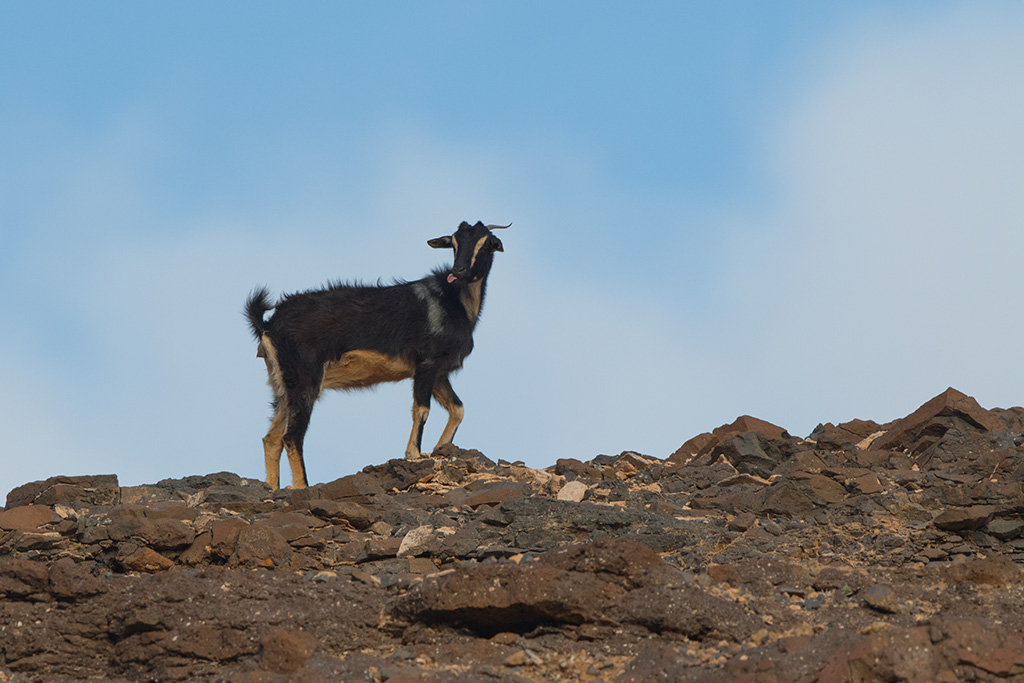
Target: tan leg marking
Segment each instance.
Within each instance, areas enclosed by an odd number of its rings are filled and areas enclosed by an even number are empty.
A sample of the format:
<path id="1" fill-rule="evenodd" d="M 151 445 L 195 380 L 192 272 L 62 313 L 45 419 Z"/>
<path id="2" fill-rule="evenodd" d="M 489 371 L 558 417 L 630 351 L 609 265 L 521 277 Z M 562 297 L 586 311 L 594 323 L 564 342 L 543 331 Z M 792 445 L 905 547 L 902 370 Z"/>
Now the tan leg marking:
<path id="1" fill-rule="evenodd" d="M 430 411 L 429 407 L 421 406 L 414 404 L 413 411 L 413 421 L 412 430 L 406 450 L 405 455 L 406 459 L 419 459 L 423 457 L 418 445 L 418 443 L 421 439 L 421 433 Z"/>
<path id="2" fill-rule="evenodd" d="M 433 395 L 448 413 L 448 421 L 434 449 L 435 451 L 443 445 L 451 443 L 457 430 L 464 416 L 464 407 L 459 403 L 449 381 L 446 379 L 438 382 Z"/>
<path id="3" fill-rule="evenodd" d="M 276 408 L 269 431 L 263 439 L 267 483 L 274 489 L 279 488 L 279 475 L 280 461 L 283 444 L 283 437 L 288 425 L 288 414 L 287 399 L 278 361 L 276 349 L 268 335 L 263 335 L 258 346 L 258 357 L 264 358 L 268 374 L 268 382 L 275 398 Z"/>
<path id="4" fill-rule="evenodd" d="M 283 445 L 283 436 L 287 429 L 288 419 L 288 411 L 285 401 L 279 401 L 267 435 L 263 438 L 266 472 L 266 482 L 274 489 L 279 488 L 279 476 L 280 462 Z"/>
<path id="5" fill-rule="evenodd" d="M 294 446 L 290 445 L 286 447 L 292 478 L 292 488 L 298 489 L 307 487 L 307 480 L 302 456 Z"/>

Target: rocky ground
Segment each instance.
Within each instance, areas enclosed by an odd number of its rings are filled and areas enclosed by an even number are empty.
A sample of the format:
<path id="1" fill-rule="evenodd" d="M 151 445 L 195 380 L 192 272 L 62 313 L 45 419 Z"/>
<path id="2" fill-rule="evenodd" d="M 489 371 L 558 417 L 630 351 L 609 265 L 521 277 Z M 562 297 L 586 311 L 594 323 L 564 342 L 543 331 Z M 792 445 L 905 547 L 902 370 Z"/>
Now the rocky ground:
<path id="1" fill-rule="evenodd" d="M 393 460 L 336 481 L 297 491 L 271 491 L 265 484 L 226 473 L 121 488 L 115 476 L 56 477 L 11 490 L 0 520 L 0 681 L 54 680 L 402 681 L 614 681 L 621 683 L 656 681 L 1024 681 L 1024 408 L 984 410 L 971 398 L 950 389 L 906 417 L 885 425 L 862 421 L 821 425 L 805 440 L 750 416 L 695 437 L 665 460 L 630 452 L 583 461 L 564 459 L 541 471 L 451 446 L 423 461 Z"/>

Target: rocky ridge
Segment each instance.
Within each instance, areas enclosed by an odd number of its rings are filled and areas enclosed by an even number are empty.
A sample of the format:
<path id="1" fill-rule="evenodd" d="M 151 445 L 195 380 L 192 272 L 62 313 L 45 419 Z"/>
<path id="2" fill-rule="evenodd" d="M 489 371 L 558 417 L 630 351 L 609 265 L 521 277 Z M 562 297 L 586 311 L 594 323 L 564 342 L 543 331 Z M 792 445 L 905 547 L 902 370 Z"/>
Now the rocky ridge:
<path id="1" fill-rule="evenodd" d="M 1024 681 L 1024 408 L 985 410 L 973 399 L 951 388 L 902 419 L 883 425 L 861 420 L 820 426 L 805 439 L 750 416 L 691 439 L 665 460 L 632 452 L 534 469 L 450 446 L 421 461 L 393 460 L 309 489 L 272 491 L 264 484 L 225 472 L 123 488 L 114 476 L 55 477 L 11 490 L 0 519 L 0 681 L 56 680 L 401 681 L 821 681 Z"/>

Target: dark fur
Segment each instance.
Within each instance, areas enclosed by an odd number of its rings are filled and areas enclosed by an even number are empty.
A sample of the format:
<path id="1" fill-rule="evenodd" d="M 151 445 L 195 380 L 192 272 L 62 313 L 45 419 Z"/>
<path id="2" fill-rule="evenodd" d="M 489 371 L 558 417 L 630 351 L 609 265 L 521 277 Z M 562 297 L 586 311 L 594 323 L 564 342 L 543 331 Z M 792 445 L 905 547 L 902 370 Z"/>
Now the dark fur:
<path id="1" fill-rule="evenodd" d="M 472 226 L 462 222 L 454 236 L 459 246 L 451 269 L 438 269 L 421 280 L 382 286 L 353 285 L 334 283 L 323 289 L 287 295 L 275 307 L 266 288 L 255 289 L 245 304 L 245 313 L 257 342 L 266 334 L 275 348 L 289 414 L 283 445 L 290 450 L 294 447 L 301 461 L 302 444 L 314 403 L 320 394 L 326 364 L 351 351 L 372 351 L 405 361 L 414 368 L 413 380 L 414 406 L 428 407 L 435 391 L 445 392 L 446 403 L 462 406 L 447 382 L 449 374 L 461 368 L 464 360 L 474 348 L 472 336 L 480 310 L 474 315 L 466 309 L 467 289 L 479 281 L 481 309 L 494 252 L 502 250 L 501 242 L 481 223 Z M 452 246 L 451 236 L 429 241 L 436 249 Z M 470 272 L 474 246 L 480 239 L 487 239 Z M 427 296 L 437 305 L 432 319 L 429 302 Z M 263 321 L 265 312 L 276 309 L 270 320 Z M 448 282 L 449 273 L 459 278 L 454 282 Z M 422 434 L 423 422 L 413 427 Z M 292 482 L 299 487 L 306 482 Z"/>

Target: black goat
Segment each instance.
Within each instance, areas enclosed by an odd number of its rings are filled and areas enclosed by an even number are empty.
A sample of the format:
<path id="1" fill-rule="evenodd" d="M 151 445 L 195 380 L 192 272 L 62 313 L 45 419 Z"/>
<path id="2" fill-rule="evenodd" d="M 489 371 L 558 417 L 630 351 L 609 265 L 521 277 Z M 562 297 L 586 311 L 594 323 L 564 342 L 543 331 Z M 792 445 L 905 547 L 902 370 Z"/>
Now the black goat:
<path id="1" fill-rule="evenodd" d="M 421 280 L 384 286 L 367 286 L 333 283 L 324 289 L 287 295 L 274 307 L 265 288 L 255 289 L 245 304 L 245 313 L 258 344 L 257 357 L 264 357 L 274 398 L 274 413 L 269 431 L 263 440 L 268 485 L 278 489 L 281 451 L 286 448 L 295 488 L 307 487 L 302 445 L 314 404 L 325 389 L 351 389 L 413 378 L 413 428 L 404 457 L 420 458 L 422 435 L 433 395 L 450 415 L 437 446 L 451 442 L 464 414 L 463 405 L 450 384 L 449 375 L 462 367 L 463 361 L 473 348 L 472 334 L 481 311 L 494 252 L 504 250 L 501 242 L 490 230 L 507 227 L 462 223 L 454 234 L 427 241 L 432 248 L 453 248 L 455 258 L 451 269 L 438 269 Z M 263 321 L 265 312 L 277 308 L 269 320 Z"/>

